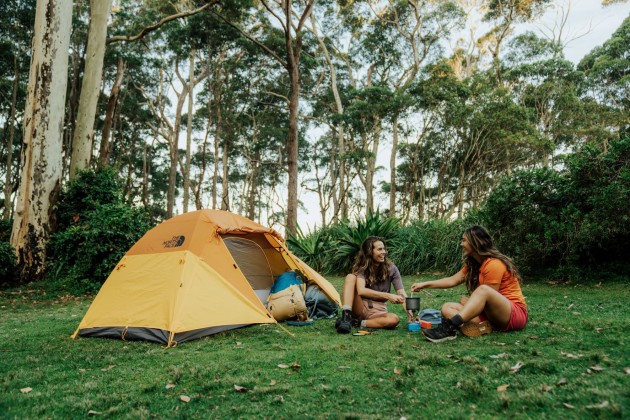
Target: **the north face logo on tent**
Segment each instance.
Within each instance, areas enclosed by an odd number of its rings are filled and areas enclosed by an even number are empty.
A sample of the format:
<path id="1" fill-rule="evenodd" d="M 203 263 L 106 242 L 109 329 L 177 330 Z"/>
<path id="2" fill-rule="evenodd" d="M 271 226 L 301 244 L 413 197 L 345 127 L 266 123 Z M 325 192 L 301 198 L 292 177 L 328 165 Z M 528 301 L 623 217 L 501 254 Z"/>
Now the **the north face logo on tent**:
<path id="1" fill-rule="evenodd" d="M 174 236 L 171 240 L 165 241 L 163 243 L 164 248 L 173 248 L 181 246 L 184 242 L 185 240 L 185 236 L 181 235 L 179 236 Z"/>

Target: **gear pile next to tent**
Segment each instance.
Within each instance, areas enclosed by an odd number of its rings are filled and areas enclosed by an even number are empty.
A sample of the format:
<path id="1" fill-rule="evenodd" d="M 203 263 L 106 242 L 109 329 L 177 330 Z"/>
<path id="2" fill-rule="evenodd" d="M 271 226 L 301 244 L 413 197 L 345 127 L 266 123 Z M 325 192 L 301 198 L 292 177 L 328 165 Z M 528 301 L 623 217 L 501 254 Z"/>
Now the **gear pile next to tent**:
<path id="1" fill-rule="evenodd" d="M 277 275 L 296 269 L 305 276 L 307 282 L 318 286 L 332 302 L 339 304 L 341 299 L 335 288 L 323 277 L 290 252 L 280 234 L 239 215 L 219 210 L 199 210 L 171 218 L 148 231 L 125 255 L 114 269 L 95 298 L 73 336 L 118 338 L 125 340 L 146 340 L 170 345 L 253 324 L 277 323 L 264 304 Z"/>

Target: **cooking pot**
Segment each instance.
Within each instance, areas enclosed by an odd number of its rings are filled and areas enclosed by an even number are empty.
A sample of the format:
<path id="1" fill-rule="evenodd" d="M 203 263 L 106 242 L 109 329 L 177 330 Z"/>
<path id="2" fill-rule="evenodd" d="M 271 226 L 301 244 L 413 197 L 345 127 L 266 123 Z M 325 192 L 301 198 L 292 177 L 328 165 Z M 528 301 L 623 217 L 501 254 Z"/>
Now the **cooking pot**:
<path id="1" fill-rule="evenodd" d="M 418 297 L 407 297 L 406 300 L 406 309 L 410 311 L 419 311 L 420 307 L 420 298 Z"/>

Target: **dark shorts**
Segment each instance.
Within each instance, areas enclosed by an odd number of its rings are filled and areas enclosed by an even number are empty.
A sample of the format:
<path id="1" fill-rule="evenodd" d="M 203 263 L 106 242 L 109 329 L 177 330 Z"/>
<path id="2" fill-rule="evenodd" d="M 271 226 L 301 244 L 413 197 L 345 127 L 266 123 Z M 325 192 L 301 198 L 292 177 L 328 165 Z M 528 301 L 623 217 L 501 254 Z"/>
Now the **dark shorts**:
<path id="1" fill-rule="evenodd" d="M 493 324 L 493 329 L 496 331 L 515 331 L 524 329 L 528 321 L 528 312 L 525 306 L 511 301 L 511 313 L 509 321 L 506 325 L 502 327 L 498 327 Z M 482 322 L 488 318 L 483 314 L 479 315 L 479 317 Z"/>

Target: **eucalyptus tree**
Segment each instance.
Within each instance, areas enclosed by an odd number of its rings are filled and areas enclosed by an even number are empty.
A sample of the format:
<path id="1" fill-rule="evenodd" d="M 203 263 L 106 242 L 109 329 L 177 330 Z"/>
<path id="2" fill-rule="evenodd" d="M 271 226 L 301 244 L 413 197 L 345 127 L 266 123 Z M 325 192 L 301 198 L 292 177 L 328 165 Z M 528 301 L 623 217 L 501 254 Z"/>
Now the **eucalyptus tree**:
<path id="1" fill-rule="evenodd" d="M 4 16 L 0 21 L 0 96 L 2 100 L 0 104 L 0 136 L 2 140 L 0 144 L 0 174 L 2 174 L 4 198 L 0 204 L 3 208 L 2 219 L 10 219 L 12 214 L 14 193 L 17 189 L 19 181 L 19 173 L 16 169 L 19 163 L 20 149 L 14 145 L 21 143 L 20 130 L 20 123 L 25 105 L 26 93 L 31 52 L 31 43 L 33 35 L 33 23 L 35 15 L 35 3 L 13 0 L 0 3 L 0 15 Z"/>
<path id="2" fill-rule="evenodd" d="M 90 164 L 94 138 L 94 121 L 102 78 L 103 63 L 105 52 L 108 22 L 113 0 L 91 0 L 90 5 L 90 19 L 81 92 L 79 99 L 75 129 L 72 142 L 72 150 L 69 171 L 70 179 L 74 179 L 78 171 L 88 169 Z"/>
<path id="3" fill-rule="evenodd" d="M 17 197 L 14 221 L 11 237 L 11 245 L 16 249 L 20 280 L 24 281 L 38 279 L 43 275 L 46 258 L 46 244 L 50 235 L 54 229 L 54 220 L 52 216 L 56 197 L 59 193 L 62 175 L 62 143 L 64 114 L 67 82 L 68 56 L 72 18 L 72 4 L 66 1 L 50 0 L 38 0 L 36 10 L 27 100 L 24 115 L 24 133 L 21 157 L 21 171 L 22 175 Z"/>
<path id="4" fill-rule="evenodd" d="M 255 27 L 245 27 L 232 21 L 228 17 L 224 17 L 227 22 L 237 29 L 248 39 L 253 42 L 285 69 L 289 78 L 288 106 L 288 129 L 286 142 L 288 182 L 287 189 L 286 228 L 289 233 L 294 233 L 297 225 L 298 196 L 299 116 L 299 109 L 301 80 L 301 59 L 303 48 L 303 32 L 307 21 L 312 11 L 314 0 L 293 0 L 273 1 L 261 0 L 256 11 L 257 20 Z"/>
<path id="5" fill-rule="evenodd" d="M 390 158 L 390 178 L 389 193 L 390 215 L 396 215 L 396 158 L 399 141 L 399 121 L 410 107 L 411 99 L 406 93 L 421 71 L 421 66 L 433 62 L 441 57 L 441 41 L 449 36 L 453 30 L 462 26 L 464 17 L 461 8 L 454 2 L 436 2 L 419 0 L 406 3 L 389 1 L 381 8 L 377 9 L 379 2 L 370 5 L 375 14 L 373 29 L 366 38 L 368 45 L 373 44 L 376 49 L 365 49 L 375 66 L 375 70 L 395 94 L 391 103 L 390 119 L 392 134 L 392 146 Z"/>
<path id="6" fill-rule="evenodd" d="M 590 111 L 589 115 L 592 119 L 591 136 L 603 140 L 606 151 L 608 141 L 618 138 L 620 132 L 628 132 L 630 128 L 630 70 L 630 18 L 629 16 L 603 45 L 594 49 L 585 56 L 578 65 L 578 70 L 584 72 L 586 77 L 583 84 L 581 90 Z"/>
<path id="7" fill-rule="evenodd" d="M 569 148 L 579 143 L 581 134 L 584 130 L 585 117 L 583 104 L 579 96 L 578 88 L 583 81 L 583 74 L 575 70 L 574 65 L 563 57 L 562 51 L 558 51 L 556 43 L 540 38 L 531 33 L 526 33 L 509 42 L 505 59 L 505 82 L 510 88 L 519 104 L 531 110 L 536 119 L 535 126 L 545 144 L 541 144 L 547 152 L 541 155 L 543 164 L 550 166 L 554 164 L 554 156 L 560 150 Z"/>
<path id="8" fill-rule="evenodd" d="M 483 20 L 492 26 L 477 42 L 482 45 L 489 51 L 495 73 L 496 80 L 500 83 L 502 79 L 502 73 L 501 56 L 503 46 L 510 38 L 513 35 L 515 24 L 527 22 L 542 14 L 553 0 L 480 0 L 480 9 L 484 11 Z"/>

